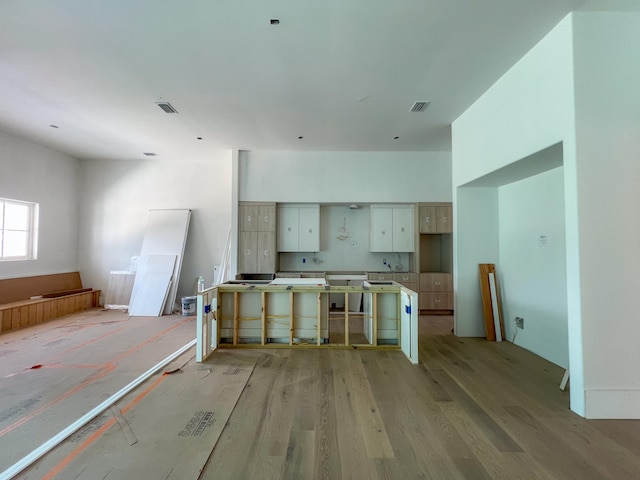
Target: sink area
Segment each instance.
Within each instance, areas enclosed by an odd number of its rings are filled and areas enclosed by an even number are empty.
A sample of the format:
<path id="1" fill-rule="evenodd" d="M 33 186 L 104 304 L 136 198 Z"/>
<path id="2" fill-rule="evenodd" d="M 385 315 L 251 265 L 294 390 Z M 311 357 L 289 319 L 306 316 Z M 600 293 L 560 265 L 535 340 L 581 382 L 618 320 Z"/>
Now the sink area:
<path id="1" fill-rule="evenodd" d="M 236 280 L 243 281 L 252 280 L 250 281 L 259 280 L 266 280 L 270 281 L 275 278 L 275 274 L 271 273 L 241 273 L 236 275 Z"/>

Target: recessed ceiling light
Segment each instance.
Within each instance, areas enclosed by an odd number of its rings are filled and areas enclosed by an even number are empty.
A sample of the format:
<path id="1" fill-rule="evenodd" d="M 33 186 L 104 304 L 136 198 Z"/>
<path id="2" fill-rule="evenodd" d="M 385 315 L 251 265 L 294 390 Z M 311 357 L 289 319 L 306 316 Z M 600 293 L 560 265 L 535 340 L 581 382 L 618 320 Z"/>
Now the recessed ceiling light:
<path id="1" fill-rule="evenodd" d="M 157 156 L 157 154 L 153 152 L 143 152 L 143 155 L 151 157 L 153 157 Z"/>
<path id="2" fill-rule="evenodd" d="M 280 20 L 278 19 L 271 19 L 270 22 L 271 25 L 278 25 L 280 24 Z"/>
<path id="3" fill-rule="evenodd" d="M 418 112 L 423 112 L 429 106 L 430 102 L 431 101 L 416 101 L 411 107 L 409 111 L 409 112 L 420 113 Z"/>

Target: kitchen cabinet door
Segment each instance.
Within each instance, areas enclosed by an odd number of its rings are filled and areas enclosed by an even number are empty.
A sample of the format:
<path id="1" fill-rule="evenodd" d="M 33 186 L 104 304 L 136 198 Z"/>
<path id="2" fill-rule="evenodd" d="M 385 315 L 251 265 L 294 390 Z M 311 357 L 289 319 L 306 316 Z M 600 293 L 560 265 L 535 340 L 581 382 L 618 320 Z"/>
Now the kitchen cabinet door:
<path id="1" fill-rule="evenodd" d="M 280 252 L 297 252 L 299 244 L 298 241 L 299 219 L 299 208 L 287 206 L 278 206 L 278 229 L 277 250 Z"/>
<path id="2" fill-rule="evenodd" d="M 437 206 L 425 206 L 421 205 L 419 208 L 419 233 L 436 233 L 436 214 Z"/>
<path id="3" fill-rule="evenodd" d="M 411 207 L 394 207 L 392 223 L 393 230 L 392 251 L 395 252 L 414 252 L 414 209 Z"/>
<path id="4" fill-rule="evenodd" d="M 238 272 L 243 273 L 258 273 L 257 238 L 258 232 L 239 232 L 238 251 Z"/>
<path id="5" fill-rule="evenodd" d="M 276 207 L 274 203 L 269 205 L 261 205 L 258 207 L 257 218 L 257 231 L 262 232 L 276 232 Z"/>
<path id="6" fill-rule="evenodd" d="M 278 238 L 277 243 L 279 252 L 318 252 L 320 249 L 320 235 L 319 231 L 320 223 L 320 210 L 319 205 L 280 205 L 278 208 Z"/>
<path id="7" fill-rule="evenodd" d="M 452 233 L 452 206 L 438 206 L 436 209 L 436 233 Z"/>
<path id="8" fill-rule="evenodd" d="M 320 249 L 320 237 L 319 233 L 320 219 L 319 205 L 312 206 L 299 208 L 299 224 L 298 237 L 298 251 L 303 252 L 318 252 Z"/>
<path id="9" fill-rule="evenodd" d="M 259 206 L 254 204 L 239 204 L 239 230 L 242 232 L 253 232 L 258 231 L 258 226 Z"/>
<path id="10" fill-rule="evenodd" d="M 371 213 L 370 238 L 370 246 L 369 250 L 372 252 L 393 252 L 393 207 L 385 207 L 371 206 Z"/>
<path id="11" fill-rule="evenodd" d="M 257 250 L 256 255 L 257 269 L 256 273 L 275 273 L 276 269 L 276 232 L 257 232 Z"/>

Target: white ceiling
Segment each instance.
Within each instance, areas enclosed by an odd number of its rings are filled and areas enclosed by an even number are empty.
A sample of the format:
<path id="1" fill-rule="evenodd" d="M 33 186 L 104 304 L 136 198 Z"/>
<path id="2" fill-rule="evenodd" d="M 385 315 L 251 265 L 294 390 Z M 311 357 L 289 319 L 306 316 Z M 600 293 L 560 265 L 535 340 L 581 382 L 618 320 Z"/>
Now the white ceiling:
<path id="1" fill-rule="evenodd" d="M 573 0 L 99 0 L 0 0 L 0 128 L 80 159 L 144 159 L 143 152 L 154 152 L 164 159 L 204 159 L 214 149 L 349 151 L 450 151 L 450 123 L 571 10 L 610 8 L 614 1 Z M 417 99 L 432 102 L 424 113 L 407 112 Z M 180 113 L 167 115 L 155 103 L 168 100 Z M 638 0 L 625 1 L 627 9 L 640 6 Z M 280 25 L 271 25 L 270 19 L 280 19 Z"/>

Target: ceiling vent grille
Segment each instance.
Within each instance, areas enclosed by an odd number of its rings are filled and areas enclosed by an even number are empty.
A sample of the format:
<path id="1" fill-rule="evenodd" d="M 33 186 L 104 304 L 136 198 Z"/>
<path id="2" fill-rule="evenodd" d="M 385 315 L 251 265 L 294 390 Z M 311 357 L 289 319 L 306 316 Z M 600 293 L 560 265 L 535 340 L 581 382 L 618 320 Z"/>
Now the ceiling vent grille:
<path id="1" fill-rule="evenodd" d="M 177 111 L 170 103 L 166 102 L 157 102 L 156 104 L 166 113 L 178 113 Z"/>
<path id="2" fill-rule="evenodd" d="M 416 101 L 411 107 L 409 111 L 409 112 L 413 112 L 417 113 L 422 112 L 429 106 L 430 102 L 428 101 Z"/>

